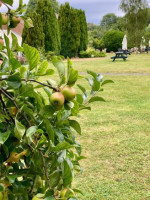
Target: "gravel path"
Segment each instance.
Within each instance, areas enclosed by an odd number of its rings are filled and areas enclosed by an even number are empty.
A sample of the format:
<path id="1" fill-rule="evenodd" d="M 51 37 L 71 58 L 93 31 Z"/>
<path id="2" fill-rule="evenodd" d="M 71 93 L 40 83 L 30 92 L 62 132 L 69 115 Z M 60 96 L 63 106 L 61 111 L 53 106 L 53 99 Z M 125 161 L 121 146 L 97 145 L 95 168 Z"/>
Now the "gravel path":
<path id="1" fill-rule="evenodd" d="M 100 73 L 103 75 L 116 76 L 150 76 L 150 73 Z M 88 73 L 84 72 L 80 72 L 81 75 L 85 75 Z"/>

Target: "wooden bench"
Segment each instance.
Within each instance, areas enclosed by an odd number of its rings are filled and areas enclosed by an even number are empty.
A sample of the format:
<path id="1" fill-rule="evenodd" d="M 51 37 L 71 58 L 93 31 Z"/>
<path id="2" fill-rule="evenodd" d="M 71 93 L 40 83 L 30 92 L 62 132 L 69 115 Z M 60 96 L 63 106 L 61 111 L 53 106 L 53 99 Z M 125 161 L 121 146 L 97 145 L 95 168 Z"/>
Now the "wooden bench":
<path id="1" fill-rule="evenodd" d="M 122 60 L 126 61 L 127 55 L 123 55 L 125 54 L 122 52 L 117 52 L 115 53 L 116 55 L 110 58 L 114 60 L 112 61 L 115 61 L 115 59 L 124 59 Z"/>

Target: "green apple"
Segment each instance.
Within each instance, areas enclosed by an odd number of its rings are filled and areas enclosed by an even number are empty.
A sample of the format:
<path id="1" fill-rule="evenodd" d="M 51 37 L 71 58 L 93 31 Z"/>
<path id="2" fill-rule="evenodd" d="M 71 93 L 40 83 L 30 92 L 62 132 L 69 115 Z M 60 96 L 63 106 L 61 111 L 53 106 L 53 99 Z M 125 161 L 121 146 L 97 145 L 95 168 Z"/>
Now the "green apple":
<path id="1" fill-rule="evenodd" d="M 2 15 L 2 25 L 6 25 L 8 22 L 8 16 L 6 15 Z"/>
<path id="2" fill-rule="evenodd" d="M 65 99 L 62 93 L 60 92 L 56 92 L 52 94 L 50 98 L 50 101 L 55 110 L 60 110 L 64 104 L 65 100 Z"/>
<path id="3" fill-rule="evenodd" d="M 12 19 L 12 21 L 16 24 L 20 23 L 20 18 L 18 17 L 13 16 Z"/>
<path id="4" fill-rule="evenodd" d="M 76 95 L 76 91 L 71 87 L 70 86 L 66 86 L 62 89 L 62 93 L 67 101 L 70 101 L 74 99 Z"/>

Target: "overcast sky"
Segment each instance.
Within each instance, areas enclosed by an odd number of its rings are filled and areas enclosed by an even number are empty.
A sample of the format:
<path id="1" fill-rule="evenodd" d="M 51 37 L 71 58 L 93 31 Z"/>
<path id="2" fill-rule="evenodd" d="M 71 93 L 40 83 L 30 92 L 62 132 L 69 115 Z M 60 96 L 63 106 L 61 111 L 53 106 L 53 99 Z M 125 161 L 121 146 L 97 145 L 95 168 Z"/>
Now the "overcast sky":
<path id="1" fill-rule="evenodd" d="M 76 8 L 85 10 L 87 18 L 87 22 L 92 22 L 96 24 L 99 24 L 103 16 L 108 13 L 114 13 L 118 16 L 122 16 L 123 14 L 119 8 L 120 0 L 59 0 L 60 3 L 65 3 L 66 1 L 70 3 L 70 5 Z M 16 7 L 19 1 L 19 0 L 14 0 L 15 4 Z M 29 0 L 24 0 L 24 3 L 28 3 Z M 1 9 L 3 9 L 2 7 Z"/>

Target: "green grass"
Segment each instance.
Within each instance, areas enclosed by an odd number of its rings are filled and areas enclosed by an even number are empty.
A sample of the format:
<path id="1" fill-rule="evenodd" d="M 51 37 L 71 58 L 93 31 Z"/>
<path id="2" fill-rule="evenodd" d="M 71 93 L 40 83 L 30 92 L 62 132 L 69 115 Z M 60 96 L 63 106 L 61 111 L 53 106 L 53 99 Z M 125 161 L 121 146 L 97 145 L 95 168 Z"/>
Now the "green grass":
<path id="1" fill-rule="evenodd" d="M 74 66 L 80 71 L 86 71 L 86 69 L 87 69 L 95 71 L 99 73 L 112 73 L 110 72 L 117 73 L 131 73 L 129 72 L 136 73 L 150 73 L 150 54 L 139 54 L 137 55 L 133 54 L 128 56 L 127 61 L 123 61 L 123 59 L 118 59 L 113 63 L 111 59 L 109 58 L 114 55 L 112 54 L 108 54 L 107 57 L 94 60 L 94 59 L 89 61 L 87 58 L 87 60 L 79 61 L 74 61 Z"/>
<path id="2" fill-rule="evenodd" d="M 105 103 L 96 103 L 92 105 L 92 113 L 89 111 L 82 112 L 79 120 L 82 126 L 82 136 L 77 137 L 83 147 L 83 154 L 88 158 L 80 163 L 84 169 L 83 174 L 76 174 L 74 186 L 79 188 L 84 192 L 84 196 L 79 196 L 79 200 L 146 200 L 150 199 L 150 76 L 105 76 L 105 79 L 110 79 L 114 80 L 115 84 L 107 85 L 105 87 L 105 91 L 100 94 L 108 101 Z M 126 72 L 145 73 L 150 73 L 150 55 L 143 55 L 131 55 L 127 61 L 117 61 L 113 63 L 109 60 L 109 57 L 91 61 L 77 61 L 73 62 L 75 67 L 84 73 L 87 69 L 99 72 L 107 72 L 122 73 Z M 83 85 L 87 86 L 86 81 Z"/>

